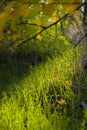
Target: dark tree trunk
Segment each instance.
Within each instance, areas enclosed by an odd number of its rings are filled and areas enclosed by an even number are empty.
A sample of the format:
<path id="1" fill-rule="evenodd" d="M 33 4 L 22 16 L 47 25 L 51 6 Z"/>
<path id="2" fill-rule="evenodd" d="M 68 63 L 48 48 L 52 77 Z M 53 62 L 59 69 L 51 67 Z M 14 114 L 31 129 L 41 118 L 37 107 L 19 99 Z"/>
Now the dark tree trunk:
<path id="1" fill-rule="evenodd" d="M 84 32 L 86 35 L 87 33 L 87 0 L 85 0 L 84 11 L 83 15 L 84 14 L 83 20 Z M 87 34 L 86 37 L 87 39 Z"/>
<path id="2" fill-rule="evenodd" d="M 85 36 L 84 47 L 85 52 L 84 53 L 82 57 L 82 68 L 84 73 L 87 74 L 87 0 L 83 1 L 85 2 L 84 6 L 84 10 L 83 15 L 84 13 L 83 20 L 83 28 Z"/>

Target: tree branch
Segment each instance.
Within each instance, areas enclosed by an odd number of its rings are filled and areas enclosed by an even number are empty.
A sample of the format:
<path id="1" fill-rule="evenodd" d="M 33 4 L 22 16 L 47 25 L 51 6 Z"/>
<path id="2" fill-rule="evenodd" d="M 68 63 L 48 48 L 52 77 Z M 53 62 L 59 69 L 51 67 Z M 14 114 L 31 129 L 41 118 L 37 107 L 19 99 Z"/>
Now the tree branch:
<path id="1" fill-rule="evenodd" d="M 38 26 L 42 28 L 46 28 L 46 27 L 42 25 L 38 25 L 34 23 L 25 22 L 21 22 L 16 25 L 23 25 L 21 24 L 25 25 L 23 24 L 28 24 L 32 26 Z"/>
<path id="2" fill-rule="evenodd" d="M 86 36 L 87 34 L 86 32 L 82 37 L 74 46 L 75 47 L 77 47 Z"/>
<path id="3" fill-rule="evenodd" d="M 86 4 L 87 4 L 87 2 L 82 2 L 76 10 L 78 10 L 83 6 Z"/>
<path id="4" fill-rule="evenodd" d="M 40 34 L 49 28 L 55 25 L 62 20 L 66 18 L 69 14 L 69 13 L 65 15 L 55 22 L 46 27 L 45 27 L 40 31 L 31 37 L 27 39 L 20 43 L 17 47 L 19 47 L 23 45 L 25 43 L 35 38 Z"/>

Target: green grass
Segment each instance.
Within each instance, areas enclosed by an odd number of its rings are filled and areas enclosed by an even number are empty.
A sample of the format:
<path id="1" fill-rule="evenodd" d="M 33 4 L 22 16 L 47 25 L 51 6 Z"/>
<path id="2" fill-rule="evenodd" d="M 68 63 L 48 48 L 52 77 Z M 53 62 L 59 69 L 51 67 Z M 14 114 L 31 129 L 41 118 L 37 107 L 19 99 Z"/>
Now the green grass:
<path id="1" fill-rule="evenodd" d="M 83 95 L 84 91 L 80 92 L 79 91 L 76 95 L 73 91 L 71 87 L 74 82 L 78 82 L 79 76 L 74 78 L 74 69 L 76 65 L 75 62 L 79 60 L 79 55 L 76 60 L 76 61 L 72 58 L 75 58 L 75 54 L 73 49 L 70 49 L 68 52 L 64 53 L 64 56 L 60 57 L 56 55 L 53 56 L 52 59 L 48 58 L 45 63 L 41 63 L 37 66 L 35 67 L 31 67 L 27 68 L 25 65 L 20 62 L 15 58 L 11 58 L 8 60 L 6 60 L 0 64 L 0 130 L 63 130 L 85 130 L 86 128 L 87 110 L 81 108 L 79 105 L 80 102 L 87 99 L 86 92 L 85 90 L 85 95 Z M 83 78 L 81 82 L 80 81 L 81 86 L 86 85 L 87 81 L 85 80 L 87 77 Z M 78 64 L 78 68 L 80 69 L 80 64 Z"/>

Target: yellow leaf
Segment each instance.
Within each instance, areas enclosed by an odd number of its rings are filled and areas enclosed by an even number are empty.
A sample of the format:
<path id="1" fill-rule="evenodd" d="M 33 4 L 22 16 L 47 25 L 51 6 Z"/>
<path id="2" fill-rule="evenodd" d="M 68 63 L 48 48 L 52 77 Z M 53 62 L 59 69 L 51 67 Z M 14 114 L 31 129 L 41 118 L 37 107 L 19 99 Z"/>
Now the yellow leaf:
<path id="1" fill-rule="evenodd" d="M 70 13 L 77 9 L 77 8 L 79 5 L 81 1 L 79 0 L 72 0 L 68 3 L 70 3 L 68 7 L 66 7 L 66 11 L 64 12 L 69 13 Z"/>
<path id="2" fill-rule="evenodd" d="M 55 75 L 52 80 L 53 85 L 57 85 L 58 81 L 58 79 Z"/>
<path id="3" fill-rule="evenodd" d="M 29 15 L 30 11 L 29 7 L 26 3 L 25 5 L 21 5 L 20 9 L 18 10 L 22 13 L 19 13 L 25 17 L 27 17 Z"/>
<path id="4" fill-rule="evenodd" d="M 71 1 L 66 0 L 66 3 L 69 3 L 67 4 L 63 4 L 64 2 L 61 2 L 58 6 L 59 10 L 62 14 L 71 13 L 77 9 L 81 1 L 82 0 L 69 0 Z"/>
<path id="5" fill-rule="evenodd" d="M 41 20 L 37 19 L 33 21 L 36 25 L 42 25 Z"/>
<path id="6" fill-rule="evenodd" d="M 55 4 L 49 3 L 51 4 L 42 4 L 42 9 L 43 13 L 49 17 L 52 16 L 52 15 L 55 11 L 55 6 L 56 8 Z"/>
<path id="7" fill-rule="evenodd" d="M 66 81 L 65 86 L 71 86 L 72 84 L 72 80 L 68 80 L 70 81 Z"/>
<path id="8" fill-rule="evenodd" d="M 61 100 L 57 101 L 60 105 L 66 105 L 67 104 L 65 100 L 66 99 L 59 99 Z"/>
<path id="9" fill-rule="evenodd" d="M 36 38 L 40 41 L 42 41 L 42 37 L 39 33 Z"/>
<path id="10" fill-rule="evenodd" d="M 58 17 L 54 16 L 50 18 L 49 17 L 48 21 L 56 22 L 58 19 Z"/>
<path id="11" fill-rule="evenodd" d="M 74 3 L 70 4 L 66 10 L 66 13 L 70 13 L 74 11 L 78 6 L 78 4 L 72 4 Z"/>
<path id="12" fill-rule="evenodd" d="M 26 18 L 30 13 L 31 12 L 29 8 L 29 5 L 20 3 L 19 4 L 16 8 L 14 8 L 13 12 L 13 16 L 14 14 L 16 18 L 17 17 L 22 16 Z"/>

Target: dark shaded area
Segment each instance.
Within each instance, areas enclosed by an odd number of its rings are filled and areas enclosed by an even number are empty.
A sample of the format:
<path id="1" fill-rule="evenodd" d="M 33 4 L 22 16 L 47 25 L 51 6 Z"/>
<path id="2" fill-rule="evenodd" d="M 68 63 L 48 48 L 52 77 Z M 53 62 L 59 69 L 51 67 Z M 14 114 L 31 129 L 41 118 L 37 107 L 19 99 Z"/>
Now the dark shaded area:
<path id="1" fill-rule="evenodd" d="M 15 85 L 13 84 L 17 83 L 21 82 L 19 81 L 21 80 L 27 76 L 27 72 L 29 75 L 29 68 L 30 66 L 25 64 L 24 61 L 25 63 L 24 59 L 21 58 L 23 57 L 19 57 L 16 55 L 17 56 L 13 55 L 7 54 L 2 53 L 1 55 L 0 53 L 0 99 L 2 96 L 4 91 L 5 92 L 9 95 L 10 97 L 9 93 L 10 95 L 10 92 L 15 91 Z"/>
<path id="2" fill-rule="evenodd" d="M 10 96 L 10 92 L 14 92 L 15 90 L 16 89 L 14 84 L 20 83 L 20 81 L 26 77 L 28 73 L 28 76 L 30 72 L 31 74 L 31 71 L 36 72 L 34 71 L 35 69 L 36 68 L 33 68 L 42 62 L 45 63 L 47 59 L 47 57 L 53 58 L 52 57 L 52 56 L 48 54 L 47 56 L 47 54 L 42 56 L 40 56 L 38 52 L 32 52 L 28 54 L 23 54 L 25 53 L 20 52 L 13 54 L 12 54 L 8 52 L 6 52 L 0 51 L 0 99 L 3 95 L 3 92 L 6 92 L 8 96 Z M 33 69 L 30 69 L 31 68 Z"/>

